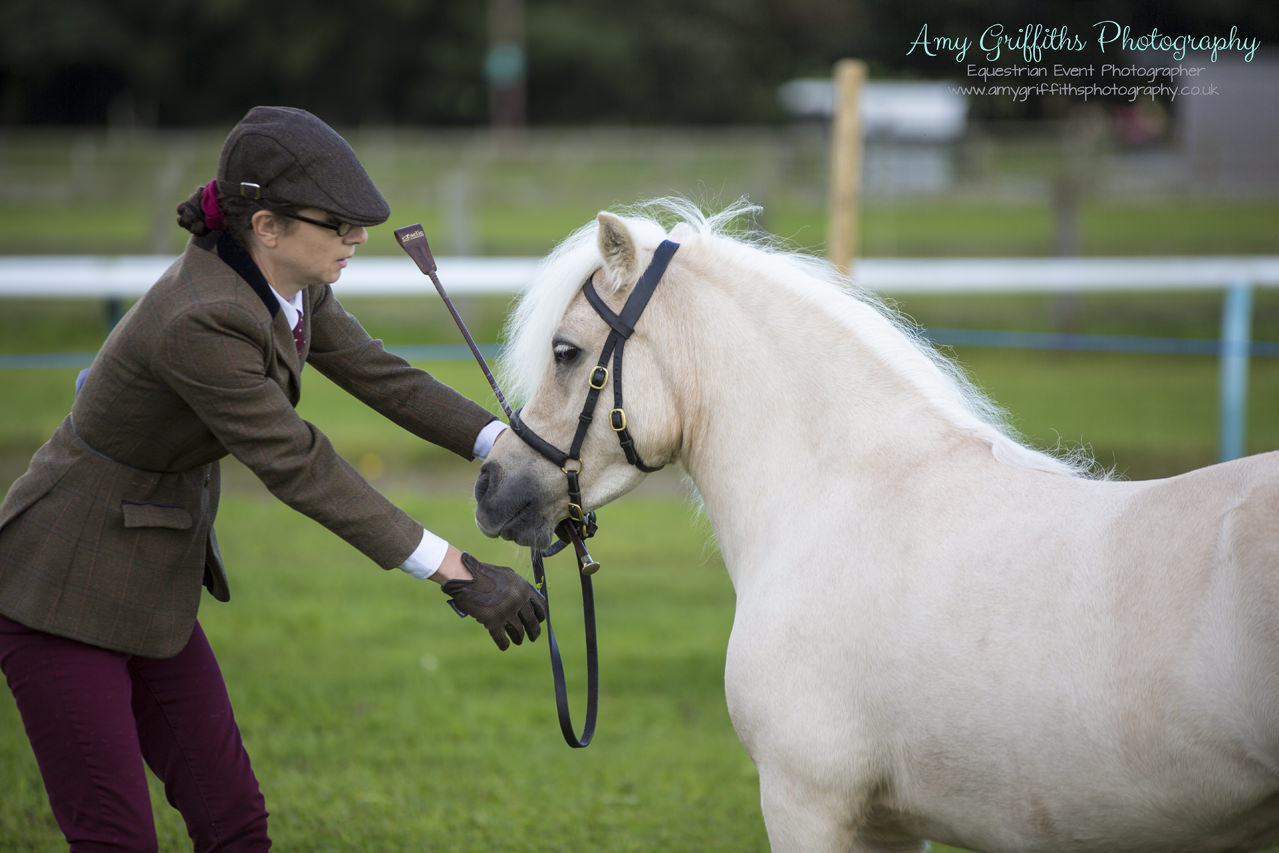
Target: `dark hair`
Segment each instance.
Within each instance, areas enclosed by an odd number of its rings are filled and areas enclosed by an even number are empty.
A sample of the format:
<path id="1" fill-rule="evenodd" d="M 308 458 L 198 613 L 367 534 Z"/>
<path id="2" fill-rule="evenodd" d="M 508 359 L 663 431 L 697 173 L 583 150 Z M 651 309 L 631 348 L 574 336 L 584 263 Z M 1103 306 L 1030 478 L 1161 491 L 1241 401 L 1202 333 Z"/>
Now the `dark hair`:
<path id="1" fill-rule="evenodd" d="M 260 210 L 265 210 L 287 217 L 299 210 L 299 206 L 283 203 L 249 199 L 241 196 L 229 196 L 218 191 L 217 200 L 226 223 L 226 231 L 239 238 L 253 227 L 251 223 L 253 214 Z M 198 187 L 190 197 L 176 207 L 178 225 L 198 237 L 206 235 L 213 230 L 206 221 L 202 201 L 205 187 Z"/>

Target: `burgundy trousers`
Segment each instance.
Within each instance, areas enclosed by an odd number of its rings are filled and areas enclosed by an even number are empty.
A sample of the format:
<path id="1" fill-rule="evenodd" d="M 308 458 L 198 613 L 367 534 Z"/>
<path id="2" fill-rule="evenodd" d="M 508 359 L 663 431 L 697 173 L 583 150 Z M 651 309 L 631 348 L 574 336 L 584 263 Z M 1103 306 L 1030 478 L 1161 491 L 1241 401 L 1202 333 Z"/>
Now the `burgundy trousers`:
<path id="1" fill-rule="evenodd" d="M 0 663 L 21 714 L 56 819 L 73 851 L 156 851 L 157 842 L 144 761 L 164 784 L 168 801 L 182 814 L 196 851 L 269 851 L 266 806 L 242 743 L 218 664 L 199 624 L 186 647 L 173 658 L 155 659 L 110 651 L 37 631 L 0 616 Z"/>

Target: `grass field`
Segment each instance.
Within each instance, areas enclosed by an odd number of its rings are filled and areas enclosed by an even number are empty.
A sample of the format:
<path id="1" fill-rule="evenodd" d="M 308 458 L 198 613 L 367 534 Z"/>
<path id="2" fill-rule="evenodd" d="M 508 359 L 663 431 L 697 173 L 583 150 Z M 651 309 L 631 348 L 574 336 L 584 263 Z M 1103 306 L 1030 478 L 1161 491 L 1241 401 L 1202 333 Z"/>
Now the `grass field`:
<path id="1" fill-rule="evenodd" d="M 237 463 L 228 463 L 219 532 L 234 591 L 229 606 L 209 601 L 201 617 L 222 664 L 267 802 L 278 848 L 293 851 L 751 851 L 767 849 L 753 768 L 729 726 L 722 691 L 722 668 L 733 608 L 733 592 L 704 522 L 691 510 L 678 474 L 660 473 L 634 495 L 600 512 L 603 531 L 591 549 L 605 567 L 597 577 L 602 685 L 599 733 L 587 750 L 568 750 L 557 731 L 544 641 L 499 654 L 479 626 L 454 617 L 435 586 L 378 570 L 332 535 L 275 501 Z M 745 192 L 767 204 L 763 225 L 806 246 L 819 247 L 825 235 L 824 148 L 808 135 L 765 140 L 745 135 L 635 136 L 624 146 L 616 134 L 539 137 L 516 151 L 471 138 L 372 134 L 353 139 L 397 211 L 397 219 L 373 233 L 367 251 L 390 253 L 390 225 L 422 220 L 438 253 L 540 254 L 600 208 L 669 192 L 728 202 Z M 953 353 L 1036 447 L 1085 446 L 1106 467 L 1130 478 L 1164 477 L 1216 460 L 1218 363 L 1206 357 L 963 349 Z M 0 137 L 0 253 L 177 251 L 181 244 L 167 212 L 188 187 L 208 178 L 220 135 L 134 138 Z M 403 434 L 310 371 L 301 408 L 372 481 L 420 520 L 481 557 L 527 569 L 526 555 L 475 531 L 469 489 L 477 469 Z M 1218 293 L 1148 294 L 1077 297 L 910 297 L 899 306 L 927 328 L 970 328 L 1215 338 L 1221 318 Z M 1274 253 L 1279 202 L 1266 198 L 1193 197 L 1172 192 L 1085 198 L 1079 212 L 1085 254 Z M 1057 226 L 1045 198 L 964 190 L 939 199 L 869 199 L 862 221 L 868 255 L 1051 255 Z M 15 478 L 70 406 L 74 369 L 0 370 L 0 484 Z M 61 845 L 11 699 L 0 690 L 0 851 L 45 851 Z M 5 301 L 0 318 L 0 353 L 94 352 L 105 330 L 102 304 Z M 392 347 L 458 341 L 443 309 L 427 294 L 416 304 L 352 299 L 347 306 Z M 1279 359 L 1253 359 L 1248 412 L 1248 451 L 1279 449 Z M 582 705 L 580 609 L 571 568 L 552 565 L 554 613 L 579 717 Z M 460 306 L 480 340 L 494 341 L 508 305 L 501 299 L 469 299 Z M 471 363 L 424 364 L 448 383 L 488 404 L 487 385 Z M 1254 338 L 1279 341 L 1279 293 L 1257 294 Z M 185 849 L 183 828 L 157 788 L 153 792 L 164 850 Z"/>
<path id="2" fill-rule="evenodd" d="M 219 531 L 234 586 L 230 605 L 207 602 L 201 617 L 222 664 L 272 817 L 273 835 L 280 849 L 307 851 L 507 850 L 512 851 L 747 851 L 768 849 L 757 805 L 756 775 L 729 725 L 722 693 L 723 658 L 733 611 L 733 592 L 705 525 L 690 508 L 678 475 L 662 473 L 635 495 L 601 511 L 603 531 L 591 550 L 606 566 L 596 578 L 601 652 L 601 712 L 596 742 L 584 751 L 564 747 L 556 725 L 544 642 L 499 654 L 479 627 L 455 618 L 434 586 L 378 570 L 337 538 L 275 501 L 236 463 L 230 463 Z M 1215 362 L 1210 359 L 1048 354 L 971 351 L 960 355 L 1034 439 L 1090 442 L 1102 462 L 1122 472 L 1210 462 L 1214 451 Z M 482 557 L 528 569 L 526 556 L 511 546 L 484 540 L 474 528 L 468 492 L 475 468 L 405 436 L 315 374 L 308 376 L 302 414 L 325 427 L 341 451 L 414 516 Z M 11 699 L 5 693 L 0 703 L 0 851 L 55 850 L 59 839 Z M 5 480 L 17 475 L 28 454 L 66 411 L 74 370 L 0 371 L 0 392 L 23 403 L 0 412 Z M 572 567 L 557 561 L 550 568 L 554 611 L 580 725 L 583 691 L 580 607 Z M 1279 446 L 1279 371 L 1268 365 L 1254 373 L 1254 442 Z M 479 372 L 465 363 L 426 364 L 427 368 L 478 399 L 487 400 Z M 153 785 L 153 798 L 165 850 L 183 849 L 184 828 Z"/>
<path id="3" fill-rule="evenodd" d="M 204 607 L 201 620 L 219 657 L 272 816 L 272 834 L 279 849 L 304 851 L 523 850 L 766 850 L 757 810 L 754 772 L 729 726 L 720 688 L 723 654 L 732 612 L 732 591 L 702 528 L 670 500 L 638 500 L 598 541 L 595 555 L 606 564 L 596 583 L 601 635 L 601 707 L 598 739 L 588 750 L 570 750 L 562 743 L 555 720 L 544 640 L 499 654 L 481 627 L 453 616 L 436 586 L 378 570 L 326 532 L 264 497 L 237 493 L 226 500 L 218 523 L 234 585 L 231 605 Z M 6 694 L 0 705 L 0 772 L 6 793 L 0 800 L 0 850 L 51 851 L 60 842 L 11 700 Z M 515 562 L 523 556 L 474 533 L 466 500 L 430 497 L 430 488 L 392 492 L 406 509 L 489 559 Z M 556 620 L 579 718 L 582 705 L 580 610 L 571 567 L 555 565 L 551 580 Z M 155 802 L 165 851 L 183 849 L 184 828 L 157 788 Z"/>
<path id="4" fill-rule="evenodd" d="M 357 129 L 347 135 L 392 207 L 392 222 L 372 230 L 365 253 L 398 253 L 390 233 L 398 225 L 422 222 L 438 255 L 541 255 L 600 210 L 673 193 L 717 209 L 744 195 L 763 205 L 762 226 L 804 248 L 821 250 L 827 237 L 829 140 L 821 128 L 789 128 L 644 130 L 638 128 L 532 132 L 518 143 L 503 143 L 482 133 Z M 0 254 L 179 252 L 184 238 L 171 213 L 178 202 L 212 177 L 224 131 L 178 133 L 12 132 L 0 136 Z M 1044 256 L 1058 253 L 1066 223 L 1053 191 L 1061 179 L 1061 145 L 1047 127 L 995 136 L 954 152 L 955 183 L 943 193 L 928 195 L 867 194 L 861 210 L 861 253 L 867 256 Z M 1102 148 L 1088 153 L 1088 182 L 1079 186 L 1073 224 L 1075 251 L 1085 255 L 1273 254 L 1279 201 L 1273 194 L 1224 195 L 1190 192 L 1182 181 L 1141 177 L 1152 170 L 1148 154 Z"/>

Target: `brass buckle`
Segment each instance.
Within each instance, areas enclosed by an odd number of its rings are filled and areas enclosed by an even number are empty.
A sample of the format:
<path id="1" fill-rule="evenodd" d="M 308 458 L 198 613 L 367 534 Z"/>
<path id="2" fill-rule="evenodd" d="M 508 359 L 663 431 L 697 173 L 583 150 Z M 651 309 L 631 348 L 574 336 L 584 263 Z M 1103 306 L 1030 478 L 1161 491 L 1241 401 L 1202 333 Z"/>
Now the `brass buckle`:
<path id="1" fill-rule="evenodd" d="M 610 425 L 613 431 L 620 432 L 626 429 L 627 423 L 626 414 L 621 407 L 610 410 L 609 415 Z"/>
<path id="2" fill-rule="evenodd" d="M 585 514 L 581 506 L 578 504 L 570 502 L 568 505 L 568 514 L 570 521 L 579 524 L 583 523 L 585 519 Z"/>
<path id="3" fill-rule="evenodd" d="M 588 381 L 591 388 L 597 390 L 601 390 L 607 385 L 609 373 L 608 368 L 598 364 L 594 369 Z"/>

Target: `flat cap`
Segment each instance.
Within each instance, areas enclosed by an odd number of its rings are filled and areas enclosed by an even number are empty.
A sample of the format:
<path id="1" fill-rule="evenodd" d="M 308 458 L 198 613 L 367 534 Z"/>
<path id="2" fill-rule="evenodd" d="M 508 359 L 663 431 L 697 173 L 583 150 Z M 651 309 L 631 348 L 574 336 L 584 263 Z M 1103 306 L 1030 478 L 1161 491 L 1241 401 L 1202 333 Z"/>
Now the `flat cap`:
<path id="1" fill-rule="evenodd" d="M 389 206 L 346 141 L 323 121 L 305 110 L 289 107 L 260 106 L 252 108 L 230 132 L 221 151 L 217 176 L 221 193 L 322 209 L 343 221 L 362 226 L 376 225 L 386 221 L 390 213 Z"/>

